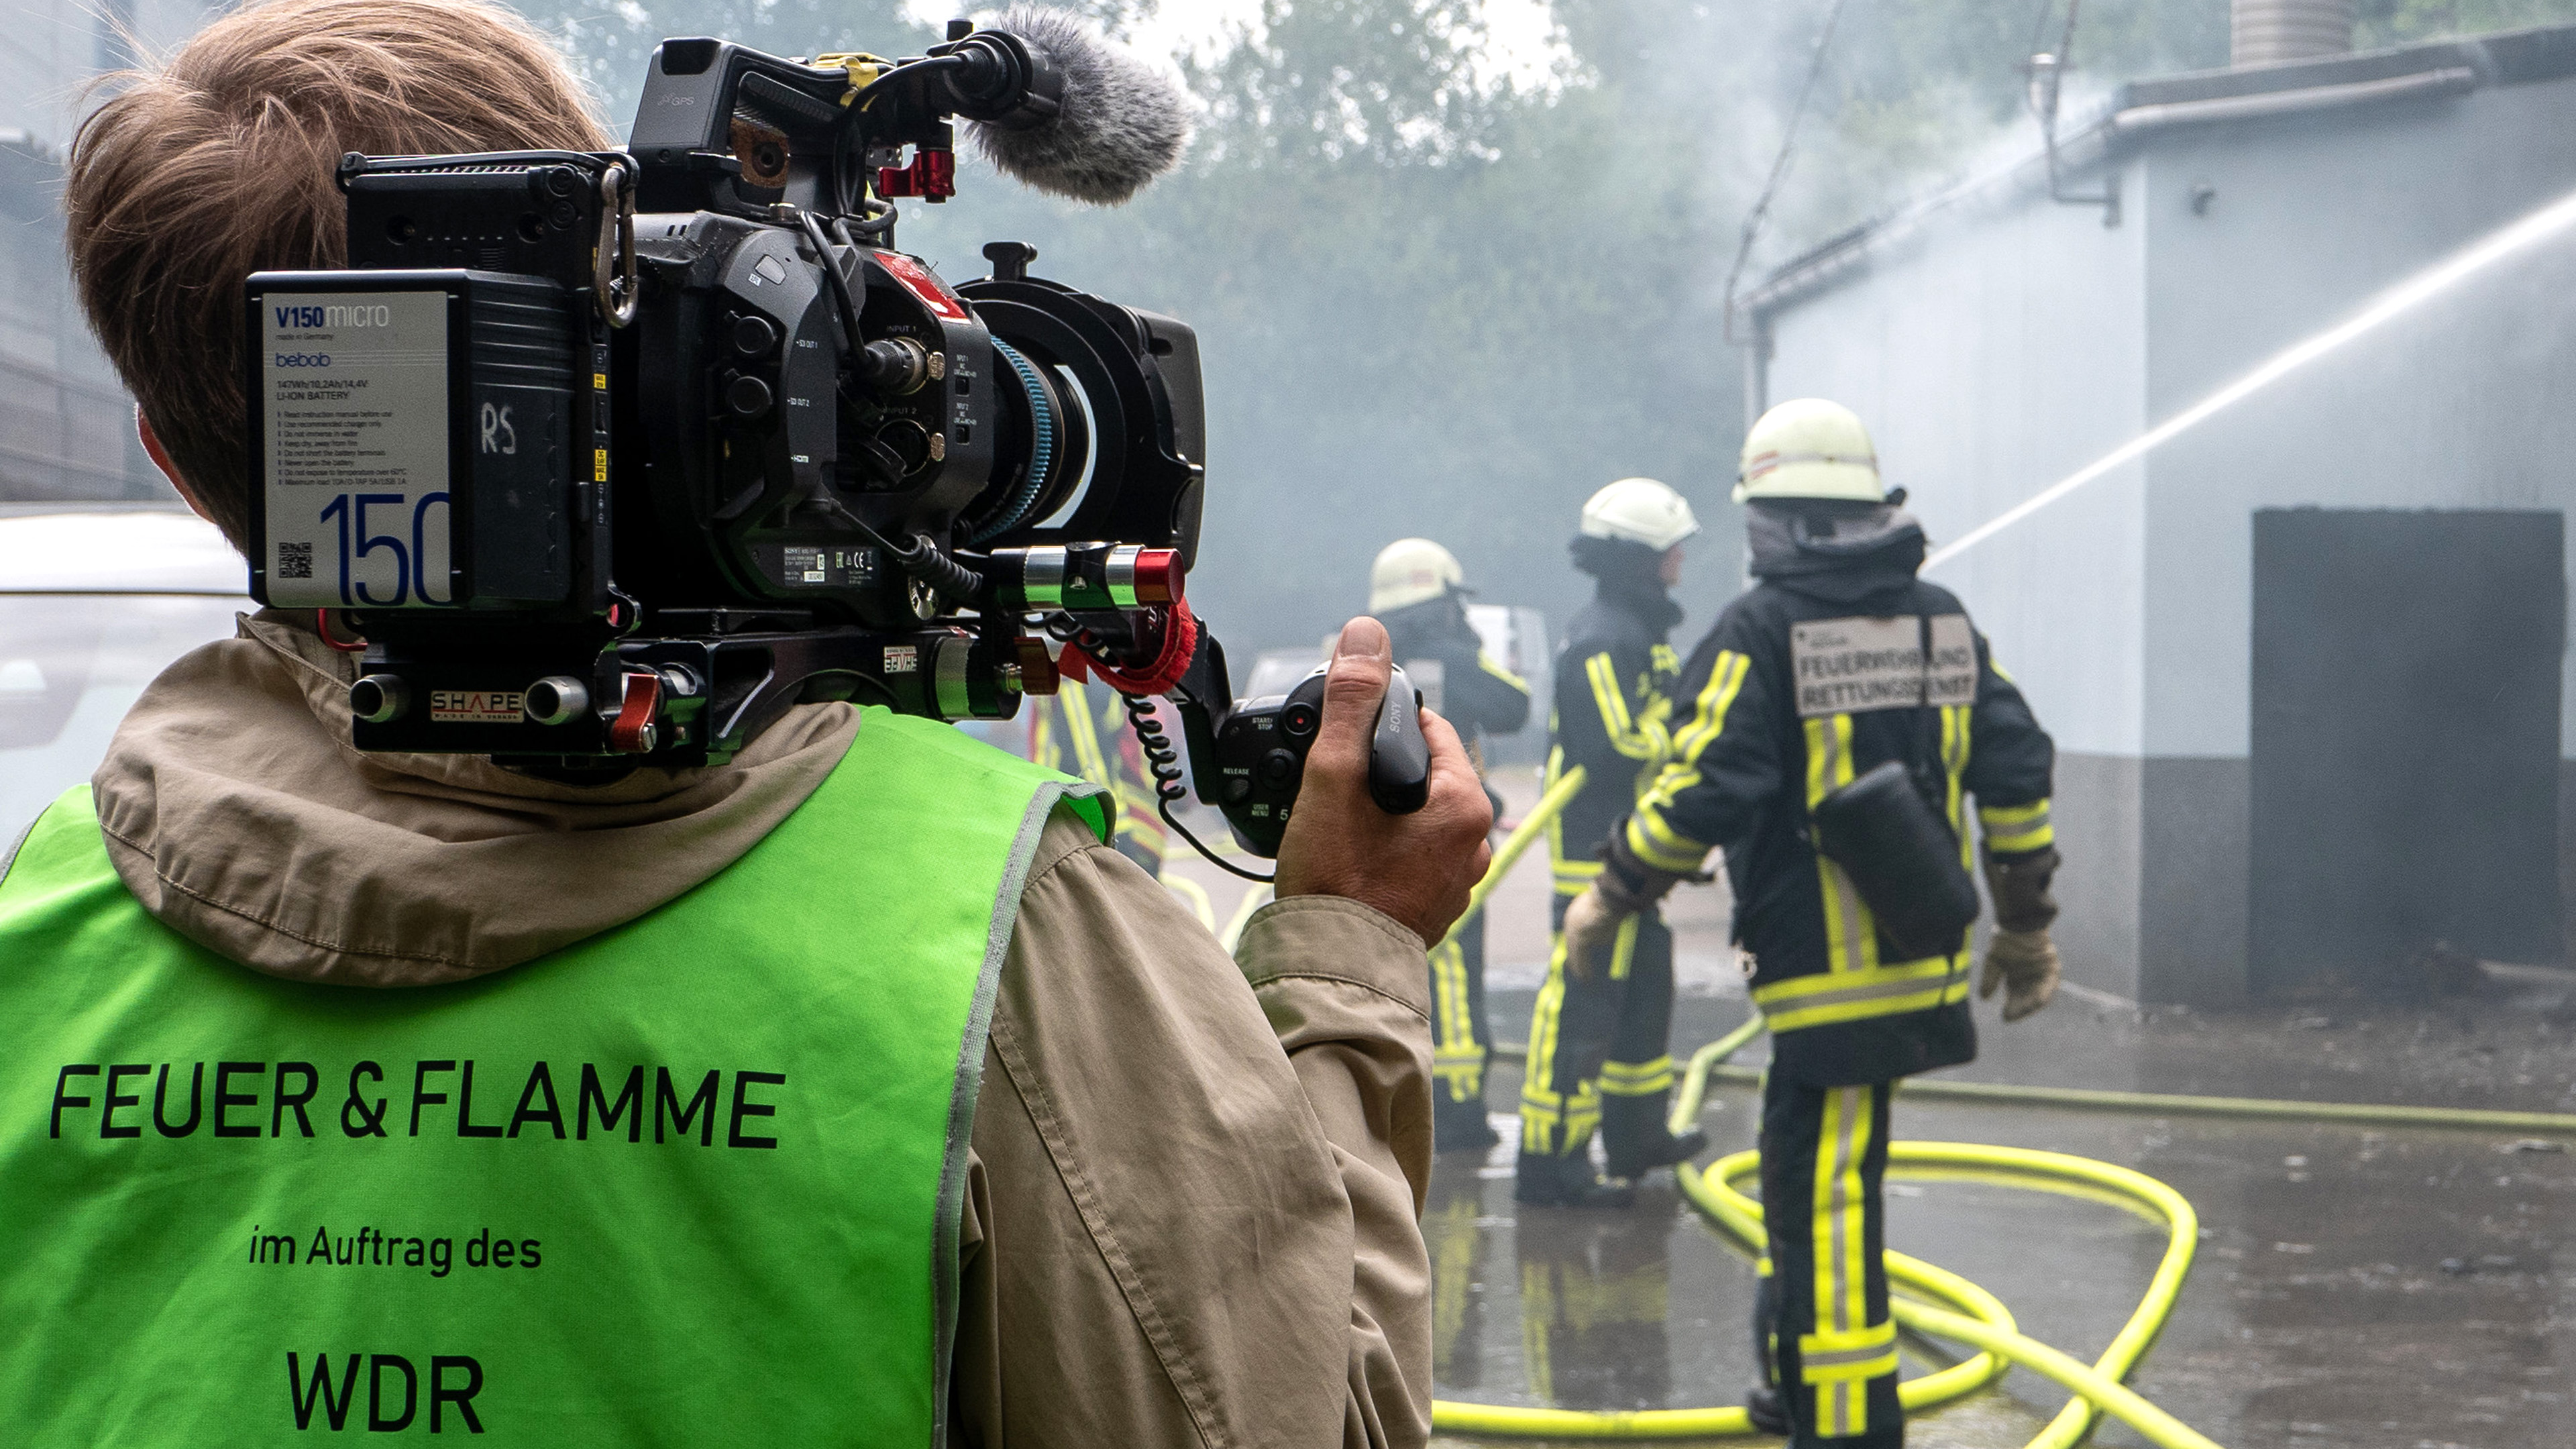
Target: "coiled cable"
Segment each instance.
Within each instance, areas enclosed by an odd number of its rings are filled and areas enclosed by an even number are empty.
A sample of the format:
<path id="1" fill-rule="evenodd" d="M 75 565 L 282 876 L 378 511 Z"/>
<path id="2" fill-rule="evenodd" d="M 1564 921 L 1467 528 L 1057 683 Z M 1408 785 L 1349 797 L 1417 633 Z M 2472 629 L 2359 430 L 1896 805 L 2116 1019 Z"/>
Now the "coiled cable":
<path id="1" fill-rule="evenodd" d="M 1153 706 L 1151 696 L 1120 693 L 1152 780 L 1160 818 L 1212 864 L 1242 879 L 1263 884 L 1273 883 L 1276 876 L 1259 874 L 1240 868 L 1220 857 L 1174 816 L 1172 806 L 1189 795 L 1180 758 Z"/>

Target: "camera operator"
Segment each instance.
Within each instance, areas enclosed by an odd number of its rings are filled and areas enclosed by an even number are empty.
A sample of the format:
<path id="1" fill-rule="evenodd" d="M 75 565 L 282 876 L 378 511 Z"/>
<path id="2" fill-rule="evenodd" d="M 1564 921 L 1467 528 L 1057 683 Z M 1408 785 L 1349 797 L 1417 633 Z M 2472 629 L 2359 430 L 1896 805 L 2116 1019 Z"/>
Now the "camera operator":
<path id="1" fill-rule="evenodd" d="M 61 799 L 0 866 L 0 1011 L 10 1048 L 0 1087 L 0 1303 L 16 1330 L 0 1365 L 0 1416 L 13 1443 L 226 1443 L 351 1422 L 363 1377 L 369 1430 L 420 1427 L 527 1444 L 1421 1444 L 1429 1434 L 1430 1275 L 1418 1225 L 1432 1147 L 1424 951 L 1460 913 L 1486 858 L 1489 809 L 1456 733 L 1428 714 L 1429 803 L 1388 816 L 1367 795 L 1369 731 L 1390 675 L 1386 631 L 1363 618 L 1342 631 L 1276 888 L 1232 961 L 1162 889 L 1108 844 L 1086 791 L 939 727 L 837 703 L 797 705 L 728 765 L 566 785 L 463 756 L 357 753 L 346 694 L 357 665 L 305 616 L 263 610 L 147 687 L 88 790 Z M 133 73 L 82 127 L 69 159 L 70 248 L 85 310 L 138 403 L 144 445 L 191 504 L 243 546 L 251 476 L 243 402 L 244 278 L 255 269 L 338 266 L 346 256 L 338 157 L 605 146 L 568 65 L 518 18 L 473 0 L 277 0 L 219 17 L 166 62 Z M 1001 962 L 983 1051 L 945 1046 L 958 1087 L 945 1145 L 898 1132 L 857 1044 L 810 1029 L 810 1008 L 910 1041 L 896 988 L 940 968 L 915 918 Z M 744 902 L 889 902 L 801 935 Z M 935 1225 L 870 1211 L 927 1162 L 940 1190 Z M 953 879 L 957 840 L 996 842 L 980 900 Z"/>

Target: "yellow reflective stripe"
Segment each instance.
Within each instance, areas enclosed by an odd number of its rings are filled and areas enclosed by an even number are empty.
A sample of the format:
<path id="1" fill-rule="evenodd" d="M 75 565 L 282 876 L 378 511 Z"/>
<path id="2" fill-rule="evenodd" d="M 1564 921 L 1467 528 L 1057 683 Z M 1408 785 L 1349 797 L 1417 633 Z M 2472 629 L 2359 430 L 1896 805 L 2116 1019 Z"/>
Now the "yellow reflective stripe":
<path id="1" fill-rule="evenodd" d="M 1857 973 L 1816 973 L 1756 988 L 1752 995 L 1768 1029 L 1777 1034 L 1805 1028 L 1900 1014 L 1950 1004 L 1965 998 L 1970 984 L 1968 952 L 1945 958 L 1935 958 Z"/>
<path id="2" fill-rule="evenodd" d="M 1452 1101 L 1471 1101 L 1481 1097 L 1485 1049 L 1476 1039 L 1463 946 L 1453 940 L 1431 951 L 1428 960 L 1432 977 L 1437 1033 L 1433 1073 L 1447 1083 Z"/>
<path id="3" fill-rule="evenodd" d="M 2011 834 L 2000 834 L 1989 830 L 1985 837 L 1986 844 L 1991 850 L 2007 853 L 2034 851 L 2052 845 L 2054 840 L 2053 827 L 2045 822 L 2034 829 Z"/>
<path id="4" fill-rule="evenodd" d="M 1874 920 L 1844 872 L 1819 852 L 1816 858 L 1827 939 L 1828 970 L 1837 973 L 1864 972 L 1879 969 Z M 1845 713 L 1807 719 L 1803 722 L 1806 743 L 1808 804 L 1811 809 L 1827 794 L 1854 779 L 1851 715 Z"/>
<path id="5" fill-rule="evenodd" d="M 1846 1336 L 1866 1326 L 1864 1199 L 1859 1165 L 1868 1148 L 1870 1128 L 1870 1087 L 1841 1087 L 1824 1092 L 1816 1155 L 1810 1247 L 1814 1268 L 1814 1300 L 1820 1330 Z M 1816 1425 L 1826 1437 L 1849 1437 L 1865 1431 L 1865 1397 L 1848 1378 L 1817 1383 Z"/>
<path id="6" fill-rule="evenodd" d="M 1828 783 L 1830 729 L 1833 717 L 1817 716 L 1802 720 L 1805 743 L 1806 779 L 1806 803 L 1812 811 L 1831 787 Z"/>
<path id="7" fill-rule="evenodd" d="M 1615 743 L 1630 732 L 1630 717 L 1624 694 L 1616 675 L 1615 663 L 1609 653 L 1603 651 L 1585 660 L 1586 677 L 1605 731 Z"/>
<path id="8" fill-rule="evenodd" d="M 1561 1019 L 1565 986 L 1563 937 L 1556 936 L 1549 971 L 1536 1000 L 1531 1027 L 1520 1107 L 1523 1148 L 1547 1155 L 1564 1155 L 1588 1143 L 1600 1116 L 1600 1096 L 1593 1080 L 1582 1081 L 1570 1097 L 1552 1090 L 1556 1056 L 1561 1044 Z"/>
<path id="9" fill-rule="evenodd" d="M 1549 854 L 1559 873 L 1559 890 L 1563 889 L 1562 873 L 1566 867 L 1563 831 L 1563 810 L 1554 815 L 1547 824 L 1547 841 Z M 1564 755 L 1563 748 L 1552 741 L 1543 775 L 1542 794 L 1554 788 L 1563 775 Z M 1552 709 L 1549 726 L 1552 737 L 1556 731 L 1556 717 Z"/>
<path id="10" fill-rule="evenodd" d="M 1673 829 L 1662 817 L 1682 794 L 1702 782 L 1697 759 L 1721 734 L 1725 720 L 1749 671 L 1749 658 L 1734 651 L 1721 651 L 1713 661 L 1710 675 L 1695 701 L 1693 719 L 1671 738 L 1672 760 L 1641 796 L 1628 833 L 1628 844 L 1640 857 L 1664 870 L 1697 871 L 1712 847 Z"/>
<path id="11" fill-rule="evenodd" d="M 1642 1096 L 1668 1090 L 1677 1077 L 1673 1059 L 1667 1055 L 1646 1063 L 1605 1062 L 1600 1078 L 1600 1089 L 1606 1095 Z"/>
<path id="12" fill-rule="evenodd" d="M 1696 699 L 1693 720 L 1674 736 L 1673 744 L 1676 755 L 1681 761 L 1692 762 L 1721 734 L 1725 718 L 1740 690 L 1749 669 L 1749 657 L 1733 651 L 1721 651 L 1714 659 L 1709 677 Z"/>
<path id="13" fill-rule="evenodd" d="M 1856 997 L 1884 984 L 1935 981 L 1947 976 L 1954 968 L 1955 957 L 1935 957 L 1881 968 L 1865 974 L 1814 973 L 1796 976 L 1754 988 L 1753 996 L 1757 1006 L 1778 1002 L 1805 1002 L 1823 998 L 1842 999 Z"/>
<path id="14" fill-rule="evenodd" d="M 1972 844 L 1965 820 L 1963 778 L 1972 741 L 1968 708 L 1963 706 L 1949 706 L 1942 710 L 1942 757 L 1945 768 L 1946 816 L 1959 848 L 1962 865 L 1973 873 L 1975 866 Z"/>
<path id="15" fill-rule="evenodd" d="M 1712 847 L 1682 836 L 1663 821 L 1650 801 L 1641 804 L 1629 819 L 1625 834 L 1626 845 L 1638 858 L 1660 870 L 1682 873 L 1697 872 Z"/>
<path id="16" fill-rule="evenodd" d="M 1899 1371 L 1895 1326 L 1891 1320 L 1850 1333 L 1820 1332 L 1802 1335 L 1799 1340 L 1800 1376 L 1807 1384 L 1822 1384 L 1840 1381 L 1862 1381 Z M 1865 1417 L 1865 1395 L 1861 1408 Z"/>
<path id="17" fill-rule="evenodd" d="M 1585 660 L 1586 676 L 1607 737 L 1614 750 L 1632 759 L 1659 761 L 1668 743 L 1659 725 L 1650 721 L 1642 728 L 1631 714 L 1611 655 L 1604 651 Z"/>
<path id="18" fill-rule="evenodd" d="M 1477 654 L 1477 662 L 1480 669 L 1524 694 L 1529 693 L 1529 686 L 1524 680 L 1500 664 L 1480 649 Z"/>
<path id="19" fill-rule="evenodd" d="M 2008 807 L 1980 807 L 1978 814 L 1988 849 L 2005 852 L 2019 852 L 2036 850 L 2053 844 L 2054 836 L 2050 801 L 2044 799 L 2027 805 Z"/>
<path id="20" fill-rule="evenodd" d="M 1642 919 L 1641 915 L 1632 914 L 1622 919 L 1615 939 L 1609 979 L 1623 981 L 1629 977 L 1634 957 L 1636 939 Z"/>

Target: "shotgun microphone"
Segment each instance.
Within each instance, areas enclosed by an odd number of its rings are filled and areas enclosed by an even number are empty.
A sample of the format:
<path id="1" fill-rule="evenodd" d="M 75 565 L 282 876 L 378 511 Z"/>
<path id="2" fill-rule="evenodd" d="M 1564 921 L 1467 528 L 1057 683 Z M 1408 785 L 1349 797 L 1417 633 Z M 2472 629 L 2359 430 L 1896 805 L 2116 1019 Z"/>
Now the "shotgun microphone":
<path id="1" fill-rule="evenodd" d="M 1061 99 L 1049 115 L 1032 106 L 991 121 L 964 119 L 976 149 L 1001 172 L 1035 189 L 1100 207 L 1122 204 L 1149 182 L 1178 163 L 1190 137 L 1193 123 L 1186 99 L 1173 82 L 1136 57 L 1111 44 L 1079 16 L 1057 9 L 1018 6 L 1001 17 L 994 27 L 1025 42 L 1038 69 L 1052 69 L 1061 82 Z"/>

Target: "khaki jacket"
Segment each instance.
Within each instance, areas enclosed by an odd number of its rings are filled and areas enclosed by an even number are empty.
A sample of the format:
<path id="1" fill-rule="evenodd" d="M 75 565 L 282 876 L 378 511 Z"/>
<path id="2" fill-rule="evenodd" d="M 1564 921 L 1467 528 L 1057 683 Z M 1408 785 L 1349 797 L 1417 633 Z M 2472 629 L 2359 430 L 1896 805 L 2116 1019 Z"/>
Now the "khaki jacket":
<path id="1" fill-rule="evenodd" d="M 1004 966 L 972 1138 L 954 1396 L 955 1442 L 971 1446 L 1418 1445 L 1427 1441 L 1430 1388 L 1429 1264 L 1417 1226 L 1430 1166 L 1427 992 L 1420 940 L 1384 915 L 1344 899 L 1306 897 L 1273 904 L 1251 920 L 1234 960 L 1146 874 L 1061 812 L 1042 833 Z M 345 692 L 354 664 L 273 611 L 172 665 L 137 701 L 94 780 L 101 824 L 119 874 L 156 918 L 234 961 L 288 978 L 396 990 L 500 971 L 650 911 L 732 863 L 813 792 L 847 749 L 861 718 L 845 705 L 799 706 L 723 769 L 639 772 L 608 788 L 555 785 L 464 757 L 360 756 L 350 746 Z"/>

